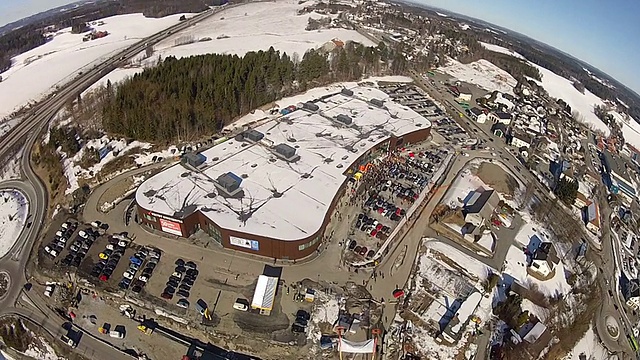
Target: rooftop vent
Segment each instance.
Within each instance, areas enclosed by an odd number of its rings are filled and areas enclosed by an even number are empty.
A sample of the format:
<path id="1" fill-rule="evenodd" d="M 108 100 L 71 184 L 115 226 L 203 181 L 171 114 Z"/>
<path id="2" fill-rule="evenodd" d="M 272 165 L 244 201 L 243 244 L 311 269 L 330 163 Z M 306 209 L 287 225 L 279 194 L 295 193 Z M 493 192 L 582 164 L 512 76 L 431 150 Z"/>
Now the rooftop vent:
<path id="1" fill-rule="evenodd" d="M 319 106 L 316 104 L 312 102 L 305 102 L 302 107 L 303 107 L 303 109 L 310 111 L 317 111 L 319 110 Z"/>
<path id="2" fill-rule="evenodd" d="M 384 104 L 382 100 L 375 98 L 373 98 L 369 100 L 369 103 L 380 108 L 384 107 Z"/>
<path id="3" fill-rule="evenodd" d="M 344 88 L 341 90 L 341 94 L 347 96 L 353 96 L 353 91 L 349 89 Z"/>
<path id="4" fill-rule="evenodd" d="M 237 194 L 241 191 L 240 186 L 242 182 L 242 178 L 228 171 L 227 173 L 220 175 L 216 180 L 215 186 L 224 194 L 229 196 L 233 196 Z"/>
<path id="5" fill-rule="evenodd" d="M 296 149 L 288 144 L 283 143 L 274 147 L 274 150 L 273 148 L 275 154 L 283 159 L 291 162 L 296 161 L 300 158 L 299 157 L 296 153 Z"/>
<path id="6" fill-rule="evenodd" d="M 336 118 L 337 121 L 345 125 L 351 125 L 353 121 L 351 117 L 347 115 L 343 114 L 339 114 Z"/>
<path id="7" fill-rule="evenodd" d="M 245 139 L 249 140 L 253 142 L 258 142 L 264 138 L 264 134 L 254 129 L 250 129 L 250 130 L 244 132 L 243 134 Z"/>

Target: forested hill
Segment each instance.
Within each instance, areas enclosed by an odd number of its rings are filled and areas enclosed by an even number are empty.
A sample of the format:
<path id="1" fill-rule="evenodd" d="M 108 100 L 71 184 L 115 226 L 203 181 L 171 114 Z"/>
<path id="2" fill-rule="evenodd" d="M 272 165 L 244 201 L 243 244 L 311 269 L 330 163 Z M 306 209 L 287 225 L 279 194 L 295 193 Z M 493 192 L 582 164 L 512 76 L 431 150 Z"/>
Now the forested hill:
<path id="1" fill-rule="evenodd" d="M 383 45 L 376 47 L 365 47 L 360 44 L 351 42 L 332 54 L 330 62 L 328 55 L 311 49 L 301 60 L 294 59 L 271 48 L 267 51 L 249 52 L 245 56 L 210 54 L 178 59 L 169 57 L 156 67 L 148 69 L 119 85 L 116 89 L 108 83 L 106 101 L 102 111 L 104 128 L 107 132 L 135 139 L 156 142 L 166 142 L 195 139 L 218 132 L 225 125 L 256 108 L 283 97 L 320 85 L 336 81 L 358 80 L 364 73 L 371 75 L 398 73 L 405 71 L 406 62 L 401 55 L 394 55 Z"/>

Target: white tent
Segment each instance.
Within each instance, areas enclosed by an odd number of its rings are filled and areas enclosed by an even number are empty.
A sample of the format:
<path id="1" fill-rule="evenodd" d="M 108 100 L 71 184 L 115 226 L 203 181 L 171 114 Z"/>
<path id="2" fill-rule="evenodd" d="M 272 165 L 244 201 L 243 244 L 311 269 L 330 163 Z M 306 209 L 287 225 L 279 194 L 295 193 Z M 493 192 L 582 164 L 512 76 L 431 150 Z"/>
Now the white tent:
<path id="1" fill-rule="evenodd" d="M 375 342 L 373 338 L 369 340 L 361 342 L 353 342 L 343 339 L 341 339 L 339 351 L 347 353 L 373 353 L 375 349 Z"/>
<path id="2" fill-rule="evenodd" d="M 260 275 L 258 280 L 252 301 L 251 307 L 255 309 L 267 310 L 271 310 L 273 306 L 276 291 L 278 283 L 278 277 L 269 277 L 264 275 Z"/>

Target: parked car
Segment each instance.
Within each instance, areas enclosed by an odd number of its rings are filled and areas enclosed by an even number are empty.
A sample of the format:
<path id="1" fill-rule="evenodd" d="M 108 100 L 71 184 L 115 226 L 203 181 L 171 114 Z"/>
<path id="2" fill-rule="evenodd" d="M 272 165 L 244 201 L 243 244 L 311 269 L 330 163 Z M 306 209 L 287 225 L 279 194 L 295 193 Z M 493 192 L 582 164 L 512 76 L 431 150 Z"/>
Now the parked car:
<path id="1" fill-rule="evenodd" d="M 235 310 L 244 311 L 248 311 L 249 307 L 249 304 L 247 300 L 246 299 L 238 298 L 237 298 L 233 305 L 233 307 Z"/>
<path id="2" fill-rule="evenodd" d="M 189 303 L 188 300 L 184 299 L 180 299 L 179 301 L 178 299 L 177 306 L 178 306 L 185 309 L 189 307 Z"/>

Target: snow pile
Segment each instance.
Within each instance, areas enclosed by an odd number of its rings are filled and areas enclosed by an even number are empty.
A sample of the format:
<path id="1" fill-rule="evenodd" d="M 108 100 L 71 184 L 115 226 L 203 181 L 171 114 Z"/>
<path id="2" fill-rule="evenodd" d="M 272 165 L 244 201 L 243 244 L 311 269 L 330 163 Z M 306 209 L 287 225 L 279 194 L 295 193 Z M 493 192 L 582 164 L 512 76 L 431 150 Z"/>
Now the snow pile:
<path id="1" fill-rule="evenodd" d="M 0 109 L 0 119 L 5 117 L 31 101 L 37 100 L 51 91 L 56 86 L 62 85 L 77 75 L 79 71 L 85 71 L 121 50 L 149 36 L 177 23 L 181 13 L 157 19 L 145 18 L 141 13 L 115 16 L 102 19 L 103 25 L 93 26 L 97 31 L 109 31 L 109 36 L 91 41 L 83 42 L 83 34 L 71 34 L 71 28 L 63 29 L 54 34 L 52 40 L 41 46 L 12 58 L 14 65 L 10 69 L 2 74 L 3 80 L 0 84 L 0 98 L 2 102 Z"/>
<path id="2" fill-rule="evenodd" d="M 467 64 L 463 64 L 455 60 L 450 59 L 449 63 L 444 67 L 438 69 L 456 78 L 461 81 L 477 85 L 489 91 L 497 90 L 514 96 L 513 89 L 517 84 L 517 80 L 508 73 L 487 60 L 483 59 Z"/>
<path id="3" fill-rule="evenodd" d="M 325 43 L 337 38 L 343 41 L 353 40 L 368 46 L 376 45 L 356 31 L 339 28 L 310 31 L 305 30 L 309 18 L 319 19 L 326 16 L 314 13 L 301 15 L 297 15 L 297 11 L 309 5 L 292 0 L 273 2 L 256 2 L 228 9 L 172 36 L 156 45 L 154 56 L 147 61 L 156 62 L 158 55 L 163 57 L 172 56 L 179 58 L 208 53 L 236 54 L 241 56 L 250 51 L 266 50 L 271 46 L 291 56 L 296 52 L 301 58 L 308 49 L 320 47 Z M 194 39 L 194 43 L 175 46 L 180 39 Z M 199 41 L 209 37 L 210 41 Z"/>
<path id="4" fill-rule="evenodd" d="M 312 341 L 318 341 L 322 335 L 319 324 L 326 323 L 333 325 L 338 318 L 340 310 L 340 301 L 337 299 L 328 297 L 325 293 L 317 292 L 314 304 L 314 310 L 313 310 L 308 333 L 307 338 Z"/>
<path id="5" fill-rule="evenodd" d="M 22 148 L 17 153 L 8 155 L 4 163 L 0 167 L 0 181 L 3 181 L 16 179 L 20 179 L 21 173 L 21 167 L 20 162 L 22 158 Z"/>
<path id="6" fill-rule="evenodd" d="M 516 52 L 498 45 L 491 44 L 483 42 L 479 43 L 486 49 L 494 52 L 501 53 L 513 56 L 514 57 L 519 59 L 526 60 L 524 56 Z"/>
<path id="7" fill-rule="evenodd" d="M 4 136 L 14 127 L 21 121 L 21 119 L 15 118 L 13 119 L 8 120 L 1 122 L 0 123 L 0 138 Z"/>
<path id="8" fill-rule="evenodd" d="M 28 202 L 25 196 L 20 192 L 14 189 L 0 190 L 0 258 L 4 257 L 11 249 L 14 245 L 25 225 L 28 214 Z"/>
<path id="9" fill-rule="evenodd" d="M 609 357 L 608 351 L 604 347 L 599 341 L 592 327 L 589 328 L 583 337 L 575 346 L 566 356 L 563 360 L 579 360 L 581 354 L 585 354 L 587 359 L 605 359 Z"/>
<path id="10" fill-rule="evenodd" d="M 25 355 L 30 357 L 34 359 L 45 360 L 64 360 L 64 358 L 57 355 L 51 345 L 47 343 L 44 339 L 40 338 L 36 338 L 41 346 L 37 346 L 33 343 L 29 345 L 28 349 L 24 353 Z"/>

